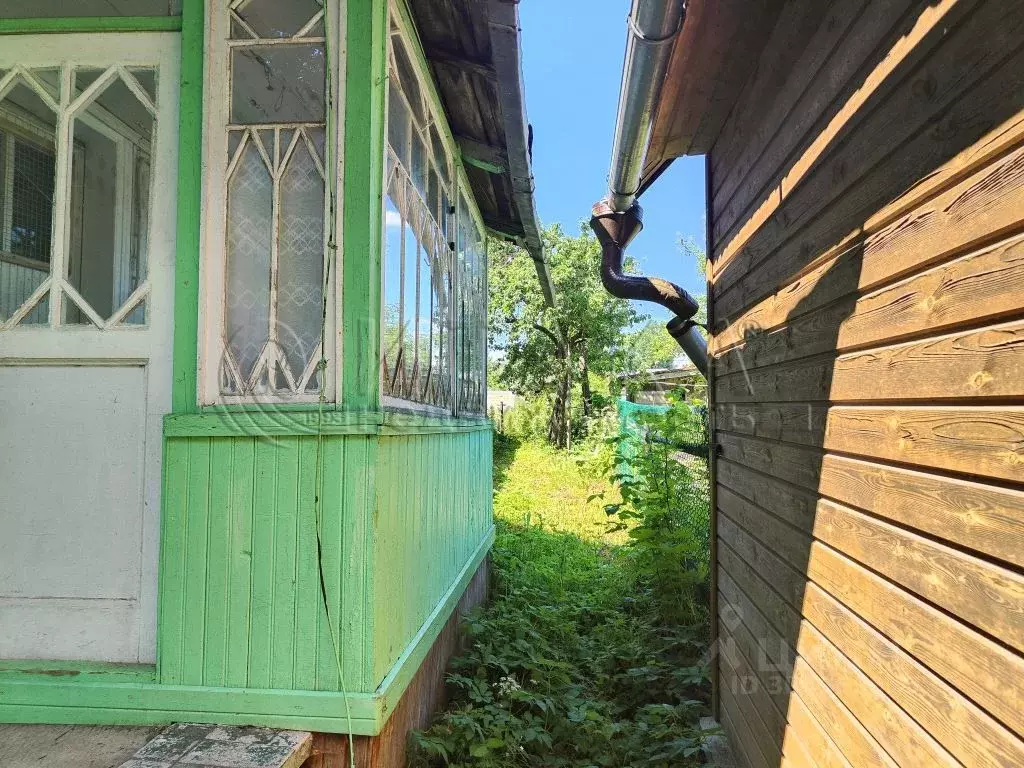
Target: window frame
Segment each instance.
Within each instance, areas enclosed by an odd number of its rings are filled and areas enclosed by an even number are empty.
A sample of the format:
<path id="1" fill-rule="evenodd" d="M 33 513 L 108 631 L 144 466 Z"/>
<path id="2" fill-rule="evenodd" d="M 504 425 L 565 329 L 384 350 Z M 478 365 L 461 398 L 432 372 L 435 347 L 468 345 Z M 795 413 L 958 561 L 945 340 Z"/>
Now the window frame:
<path id="1" fill-rule="evenodd" d="M 281 38 L 279 43 L 231 38 L 231 12 L 241 0 L 212 0 L 206 3 L 204 52 L 202 205 L 200 239 L 197 383 L 196 397 L 198 406 L 313 405 L 321 403 L 320 392 L 223 394 L 220 388 L 220 367 L 225 348 L 227 265 L 228 250 L 226 245 L 229 168 L 229 136 L 232 95 L 231 62 L 233 51 L 241 47 L 286 45 L 295 38 Z M 327 94 L 325 85 L 324 230 L 325 253 L 328 240 L 341 244 L 344 203 L 342 192 L 344 132 L 343 111 L 344 41 L 341 20 L 345 11 L 345 0 L 324 0 L 326 19 L 323 36 L 304 36 L 300 42 L 325 42 L 330 53 L 326 62 L 333 70 L 325 75 L 333 93 Z M 322 388 L 323 402 L 339 408 L 342 402 L 342 331 L 341 327 L 343 252 L 340 246 L 335 250 L 327 285 L 327 316 L 323 335 L 328 347 L 323 353 L 327 361 Z M 329 208 L 331 184 L 335 185 L 334 232 L 329 232 L 331 217 Z M 291 128 L 291 124 L 279 123 L 280 129 Z M 333 114 L 328 114 L 331 100 L 334 105 Z"/>
<path id="2" fill-rule="evenodd" d="M 149 253 L 145 253 L 146 278 L 140 278 L 133 289 L 129 283 L 132 240 L 131 235 L 133 204 L 144 198 L 147 212 L 145 238 L 149 242 L 150 217 L 155 193 L 152 172 L 158 115 L 157 99 L 132 78 L 130 69 L 157 69 L 150 64 L 124 61 L 99 66 L 79 61 L 42 68 L 55 70 L 60 97 L 49 94 L 46 98 L 57 122 L 52 128 L 44 121 L 16 106 L 0 101 L 0 138 L 5 144 L 0 165 L 0 182 L 4 188 L 0 198 L 0 262 L 46 275 L 34 293 L 6 320 L 0 319 L 0 330 L 37 331 L 43 329 L 88 327 L 103 331 L 122 331 L 148 327 L 150 312 Z M 82 166 L 87 157 L 85 147 L 72 135 L 75 124 L 84 125 L 113 143 L 116 154 L 112 303 L 111 314 L 105 318 L 80 295 L 73 281 L 73 269 L 82 270 L 81 254 L 74 254 L 72 231 L 78 231 L 81 246 L 81 218 L 76 224 L 74 208 L 82 205 L 84 198 L 84 177 L 76 176 L 75 169 Z M 14 145 L 18 141 L 53 157 L 55 170 L 50 251 L 46 261 L 19 256 L 8 250 L 13 214 Z M 152 114 L 154 137 L 149 141 L 99 102 L 104 90 L 118 80 L 136 95 Z M 42 99 L 46 81 L 38 80 L 38 66 L 14 67 L 6 78 L 14 78 Z M 135 195 L 134 172 L 139 157 L 150 164 L 149 186 L 140 197 Z M 101 74 L 84 88 L 76 88 L 76 71 L 95 69 Z M 67 147 L 63 146 L 61 131 L 62 120 L 70 126 Z M 67 319 L 68 310 L 77 313 L 78 320 Z M 131 320 L 141 309 L 143 314 L 139 322 Z M 76 106 L 88 93 L 92 93 L 87 102 Z"/>
<path id="3" fill-rule="evenodd" d="M 467 212 L 472 226 L 480 236 L 486 312 L 487 239 L 488 235 L 462 160 L 461 152 L 455 139 L 427 63 L 415 24 L 403 0 L 388 0 L 388 45 L 386 53 L 385 104 L 381 230 L 380 287 L 384 288 L 387 269 L 387 212 L 389 156 L 392 152 L 389 141 L 391 90 L 391 38 L 396 35 L 401 39 L 412 67 L 412 74 L 424 98 L 428 118 L 420 130 L 429 134 L 431 127 L 436 128 L 449 169 L 449 204 L 454 213 L 448 213 L 448 240 L 455 245 L 450 251 L 451 294 L 449 298 L 448 331 L 450 405 L 446 408 L 385 394 L 383 385 L 385 324 L 383 289 L 379 321 L 382 346 L 378 359 L 381 375 L 377 376 L 382 406 L 389 410 L 410 411 L 449 418 L 486 417 L 486 402 L 479 412 L 464 413 L 460 399 L 460 385 L 462 369 L 456 313 L 462 293 L 458 258 L 460 218 Z M 481 380 L 486 384 L 486 344 L 485 340 Z M 400 93 L 414 125 L 416 117 L 414 111 L 410 109 L 405 94 Z M 412 171 L 398 160 L 402 172 L 411 177 Z"/>

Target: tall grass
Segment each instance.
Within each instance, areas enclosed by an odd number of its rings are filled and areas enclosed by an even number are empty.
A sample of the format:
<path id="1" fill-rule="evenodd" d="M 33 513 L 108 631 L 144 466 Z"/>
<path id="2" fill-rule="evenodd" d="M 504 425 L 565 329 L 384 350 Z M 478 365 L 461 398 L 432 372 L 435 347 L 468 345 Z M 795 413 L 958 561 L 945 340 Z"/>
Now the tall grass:
<path id="1" fill-rule="evenodd" d="M 568 768 L 603 766 L 648 766 L 652 768 L 696 765 L 700 738 L 696 722 L 707 709 L 708 689 L 702 661 L 707 641 L 707 613 L 696 585 L 702 578 L 698 567 L 675 565 L 664 574 L 691 574 L 689 583 L 673 589 L 673 599 L 682 590 L 688 593 L 687 608 L 664 605 L 664 592 L 651 581 L 662 572 L 649 569 L 648 521 L 606 473 L 614 464 L 614 446 L 596 441 L 581 454 L 570 455 L 537 442 L 495 436 L 495 514 L 498 533 L 493 553 L 493 587 L 490 605 L 472 614 L 466 623 L 467 651 L 453 661 L 448 680 L 451 702 L 429 730 L 413 735 L 410 752 L 413 767 L 476 766 L 487 768 L 518 766 L 561 766 Z"/>

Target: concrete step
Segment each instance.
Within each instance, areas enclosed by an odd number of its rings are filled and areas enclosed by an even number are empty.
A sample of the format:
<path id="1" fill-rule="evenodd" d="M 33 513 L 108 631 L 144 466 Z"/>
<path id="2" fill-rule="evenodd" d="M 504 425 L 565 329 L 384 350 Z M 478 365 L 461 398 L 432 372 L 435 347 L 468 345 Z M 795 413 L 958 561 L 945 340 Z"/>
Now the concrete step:
<path id="1" fill-rule="evenodd" d="M 121 768 L 299 768 L 311 753 L 312 734 L 308 732 L 277 730 L 264 728 L 189 724 L 176 724 L 165 729 L 134 754 Z"/>

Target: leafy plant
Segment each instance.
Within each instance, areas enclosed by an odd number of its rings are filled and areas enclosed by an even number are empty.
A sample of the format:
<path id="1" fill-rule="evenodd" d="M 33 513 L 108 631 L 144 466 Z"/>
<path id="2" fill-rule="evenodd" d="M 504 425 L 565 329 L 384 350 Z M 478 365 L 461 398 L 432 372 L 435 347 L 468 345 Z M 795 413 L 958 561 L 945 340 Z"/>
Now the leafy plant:
<path id="1" fill-rule="evenodd" d="M 448 677 L 450 705 L 428 730 L 412 735 L 410 754 L 414 768 L 458 767 L 563 766 L 567 768 L 696 766 L 701 736 L 696 722 L 706 712 L 709 695 L 702 659 L 707 646 L 707 613 L 699 598 L 670 603 L 701 580 L 700 564 L 684 567 L 663 560 L 676 559 L 684 540 L 678 524 L 662 520 L 651 506 L 665 497 L 653 485 L 648 492 L 624 483 L 621 489 L 598 471 L 613 468 L 617 446 L 594 440 L 587 455 L 573 456 L 540 443 L 495 436 L 497 538 L 493 553 L 493 593 L 490 605 L 470 615 L 465 624 L 466 652 L 454 660 Z M 672 532 L 670 548 L 660 546 L 653 534 L 657 526 Z M 617 505 L 615 530 L 608 530 L 603 504 Z M 637 465 L 640 474 L 666 468 L 645 457 Z M 661 588 L 657 581 L 682 575 L 680 586 Z M 670 504 L 670 514 L 678 514 L 680 505 Z"/>

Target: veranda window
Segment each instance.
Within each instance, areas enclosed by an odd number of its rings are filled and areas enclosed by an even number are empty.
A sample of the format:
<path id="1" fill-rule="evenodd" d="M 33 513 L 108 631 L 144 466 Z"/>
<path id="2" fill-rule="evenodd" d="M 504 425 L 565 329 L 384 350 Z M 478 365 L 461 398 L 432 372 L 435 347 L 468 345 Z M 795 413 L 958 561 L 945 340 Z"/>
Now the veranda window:
<path id="1" fill-rule="evenodd" d="M 281 401 L 335 400 L 334 373 L 320 365 L 321 359 L 336 360 L 333 327 L 334 282 L 325 280 L 328 211 L 327 46 L 325 9 L 321 0 L 222 0 L 212 4 L 211 35 L 216 42 L 207 93 L 207 129 L 212 171 L 205 225 L 207 299 L 204 402 L 245 402 L 265 398 Z M 329 281 L 326 308 L 323 291 Z M 322 337 L 330 341 L 323 352 Z"/>
<path id="2" fill-rule="evenodd" d="M 485 413 L 486 407 L 487 293 L 487 260 L 485 236 L 471 214 L 465 197 L 460 197 L 458 235 L 458 308 L 456 320 L 458 343 L 458 403 L 460 413 L 477 415 Z"/>
<path id="3" fill-rule="evenodd" d="M 67 65 L 60 68 L 0 70 L 0 328 L 84 325 L 106 330 L 146 323 L 148 233 L 151 188 L 150 165 L 156 117 L 156 74 L 154 69 L 115 66 L 104 69 Z"/>
<path id="4" fill-rule="evenodd" d="M 382 387 L 387 405 L 418 406 L 443 412 L 483 413 L 485 395 L 486 291 L 484 239 L 465 194 L 459 193 L 458 168 L 444 139 L 443 114 L 436 111 L 427 91 L 431 87 L 414 67 L 409 47 L 398 24 L 392 24 L 389 69 L 388 144 L 385 168 L 386 178 L 383 293 Z"/>

